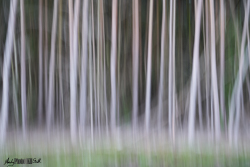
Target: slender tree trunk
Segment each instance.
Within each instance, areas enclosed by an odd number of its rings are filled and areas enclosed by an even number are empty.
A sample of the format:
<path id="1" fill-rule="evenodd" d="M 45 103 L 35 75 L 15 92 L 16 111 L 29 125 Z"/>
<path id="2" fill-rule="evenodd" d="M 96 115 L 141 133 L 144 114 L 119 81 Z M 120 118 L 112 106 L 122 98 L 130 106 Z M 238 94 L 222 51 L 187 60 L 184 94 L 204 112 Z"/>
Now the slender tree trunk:
<path id="1" fill-rule="evenodd" d="M 43 60 L 42 62 L 43 58 L 43 31 L 42 14 L 43 9 L 42 4 L 42 0 L 39 0 L 39 87 L 38 104 L 38 122 L 39 126 L 41 126 L 42 120 L 43 101 Z"/>
<path id="2" fill-rule="evenodd" d="M 244 65 L 243 67 L 245 58 L 244 53 L 245 53 L 244 48 L 245 50 L 245 45 L 247 30 L 249 20 L 249 15 L 250 1 L 248 1 L 247 6 L 245 12 L 245 17 L 242 35 L 241 47 L 240 52 L 240 60 L 238 76 L 239 74 L 238 86 L 236 81 L 236 91 L 235 95 L 233 94 L 232 96 L 229 115 L 229 125 L 228 129 L 229 139 L 230 144 L 232 144 L 233 130 L 233 119 L 235 111 L 236 108 L 236 119 L 239 119 L 240 111 L 239 112 L 240 106 L 240 99 L 242 91 L 243 83 L 243 79 L 245 74 Z M 235 137 L 234 140 L 236 144 L 238 139 L 238 137 L 237 139 L 238 129 L 239 128 L 238 123 L 235 123 L 234 132 Z M 236 104 L 236 105 L 234 104 L 235 102 Z M 233 97 L 234 96 L 236 97 Z"/>
<path id="3" fill-rule="evenodd" d="M 92 88 L 93 84 L 93 82 L 92 75 L 93 77 L 92 58 L 93 57 L 92 50 L 93 49 L 92 46 L 91 39 L 92 29 L 93 29 L 89 23 L 88 33 L 91 35 L 88 35 L 89 52 L 89 90 L 90 106 L 90 115 L 91 131 L 91 141 L 92 146 L 94 145 L 93 126 L 93 86 Z M 89 18 L 91 24 L 91 15 L 89 15 Z M 91 7 L 91 13 L 92 11 L 93 7 L 92 9 Z"/>
<path id="4" fill-rule="evenodd" d="M 58 70 L 59 76 L 59 89 L 60 103 L 59 101 L 60 107 L 59 106 L 60 110 L 60 125 L 63 129 L 64 127 L 64 112 L 65 114 L 64 107 L 64 100 L 63 89 L 63 85 L 62 68 L 62 25 L 63 27 L 62 20 L 62 5 L 63 5 L 62 1 L 59 1 L 59 38 L 58 36 L 59 41 L 57 42 L 59 42 L 58 46 L 59 66 Z"/>
<path id="5" fill-rule="evenodd" d="M 151 90 L 151 72 L 152 66 L 152 40 L 153 22 L 153 0 L 150 0 L 149 18 L 149 25 L 148 38 L 149 36 L 148 45 L 148 52 L 147 69 L 147 73 L 146 90 L 146 100 L 145 117 L 145 127 L 146 133 L 148 133 L 150 125 L 150 108 Z"/>
<path id="6" fill-rule="evenodd" d="M 14 105 L 15 118 L 16 124 L 16 129 L 19 130 L 19 114 L 18 97 L 18 92 L 19 84 L 18 69 L 17 60 L 18 62 L 17 57 L 17 55 L 16 40 L 14 36 L 14 63 L 13 67 L 14 65 L 13 74 L 13 89 L 14 93 L 13 97 Z"/>
<path id="7" fill-rule="evenodd" d="M 77 99 L 77 68 L 78 48 L 78 21 L 80 5 L 80 1 L 78 0 L 76 0 L 74 5 L 74 18 L 73 17 L 73 13 L 72 9 L 73 5 L 70 3 L 73 3 L 69 1 L 69 7 L 70 19 L 71 19 L 75 19 L 71 21 L 70 24 L 73 22 L 72 26 L 74 27 L 70 26 L 71 41 L 71 45 L 70 64 L 70 123 L 71 139 L 72 143 L 75 143 L 76 141 L 77 121 L 76 117 Z"/>
<path id="8" fill-rule="evenodd" d="M 225 62 L 224 58 L 225 54 L 224 56 L 225 50 L 224 52 L 225 42 L 225 29 L 224 8 L 224 0 L 220 0 L 220 37 L 221 35 L 220 40 L 220 96 L 221 112 L 223 117 L 225 132 L 228 132 L 226 131 L 227 127 L 227 121 L 225 108 L 224 87 L 224 60 Z"/>
<path id="9" fill-rule="evenodd" d="M 159 133 L 161 128 L 162 123 L 162 119 L 163 107 L 163 94 L 164 86 L 163 88 L 164 80 L 164 62 L 165 56 L 164 58 L 165 51 L 164 53 L 165 45 L 165 38 L 166 14 L 166 4 L 165 0 L 162 0 L 162 12 L 163 10 L 162 17 L 162 21 L 161 38 L 161 49 L 160 72 L 159 92 L 157 93 L 159 94 L 158 101 L 158 127 Z"/>
<path id="10" fill-rule="evenodd" d="M 95 114 L 97 109 L 97 99 L 96 95 L 97 97 L 96 93 L 97 95 L 96 90 L 96 60 L 95 56 L 96 58 L 95 49 L 95 31 L 94 16 L 94 11 L 93 0 L 92 1 L 91 5 L 92 11 L 92 19 L 91 17 L 92 23 L 92 41 L 93 53 L 93 57 L 92 55 L 93 59 L 93 85 L 94 89 L 93 87 L 94 91 L 93 89 L 94 93 L 94 108 Z M 97 121 L 96 117 L 97 115 L 96 113 L 95 115 L 95 125 L 97 128 Z"/>
<path id="11" fill-rule="evenodd" d="M 45 106 L 48 106 L 47 102 L 49 101 L 47 101 L 48 95 L 48 49 L 49 51 L 48 44 L 48 7 L 47 2 L 49 0 L 45 0 L 45 33 L 46 31 L 45 36 L 45 42 L 44 57 L 44 80 L 45 96 Z"/>
<path id="12" fill-rule="evenodd" d="M 198 71 L 199 53 L 199 47 L 200 33 L 201 15 L 202 9 L 202 5 L 203 1 L 199 1 L 197 5 L 197 9 L 195 21 L 195 37 L 194 41 L 193 58 L 192 79 L 191 77 L 190 99 L 189 112 L 189 116 L 188 135 L 189 143 L 190 145 L 193 144 L 194 140 L 195 122 L 195 106 L 197 91 L 197 83 Z"/>
<path id="13" fill-rule="evenodd" d="M 173 0 L 171 0 L 170 3 L 170 10 L 169 27 L 169 74 L 168 79 L 169 77 L 168 84 L 168 117 L 169 133 L 170 137 L 172 134 L 172 107 L 173 101 L 172 103 L 173 89 L 173 73 L 172 68 L 173 70 L 173 65 L 172 48 L 173 50 L 172 43 L 172 33 L 173 29 L 172 31 L 173 14 L 172 9 L 173 11 Z"/>
<path id="14" fill-rule="evenodd" d="M 111 51 L 111 56 L 110 63 L 111 69 L 110 67 L 111 83 L 111 125 L 112 133 L 114 132 L 116 125 L 116 49 L 117 25 L 117 0 L 113 0 L 112 3 L 112 31 L 111 44 L 112 42 Z"/>
<path id="15" fill-rule="evenodd" d="M 106 51 L 105 47 L 106 49 L 105 31 L 104 26 L 105 28 L 104 23 L 105 22 L 104 15 L 104 9 L 103 0 L 102 2 L 102 14 L 101 12 L 102 16 L 102 32 L 103 48 L 103 60 L 104 58 L 103 65 L 103 78 L 104 78 L 103 80 L 104 84 L 103 82 L 104 96 L 104 109 L 105 115 L 106 125 L 106 129 L 107 137 L 109 133 L 108 126 L 108 113 L 107 98 L 107 94 L 106 77 Z"/>
<path id="16" fill-rule="evenodd" d="M 25 51 L 25 25 L 24 4 L 24 0 L 20 0 L 20 4 L 21 18 L 21 93 L 22 117 L 22 126 L 23 136 L 25 139 L 26 135 L 27 117 L 26 97 L 26 67 L 25 58 L 26 60 Z"/>
<path id="17" fill-rule="evenodd" d="M 203 130 L 203 126 L 202 113 L 202 103 L 201 94 L 201 90 L 200 81 L 201 83 L 200 78 L 200 65 L 198 61 L 198 81 L 197 79 L 198 85 L 198 104 L 199 118 L 200 130 Z"/>
<path id="18" fill-rule="evenodd" d="M 206 79 L 206 115 L 207 129 L 209 132 L 210 126 L 209 121 L 210 123 L 209 116 L 209 100 L 210 88 L 209 81 L 210 75 L 209 70 L 210 72 L 209 65 L 209 42 L 210 44 L 209 35 L 209 9 L 208 0 L 206 0 L 205 5 L 205 18 L 204 18 L 206 22 L 205 25 L 206 25 L 206 29 L 205 31 L 206 35 L 204 36 L 206 36 L 205 47 L 205 55 L 204 53 L 205 59 L 204 57 L 205 61 L 205 69 L 207 73 L 205 77 Z"/>
<path id="19" fill-rule="evenodd" d="M 215 125 L 215 132 L 216 140 L 219 140 L 220 138 L 221 133 L 220 126 L 220 116 L 219 103 L 218 88 L 216 63 L 216 59 L 215 36 L 215 29 L 214 4 L 214 0 L 210 0 L 210 13 L 211 17 L 210 18 L 211 22 L 210 26 L 211 24 L 211 67 L 212 77 L 211 79 L 212 83 L 212 87 L 214 99 L 214 107 Z"/>
<path id="20" fill-rule="evenodd" d="M 86 94 L 87 90 L 87 70 L 88 52 L 87 46 L 88 38 L 88 0 L 84 0 L 83 4 L 82 23 L 82 56 L 81 75 L 81 82 L 80 101 L 80 127 L 84 129 L 85 123 L 86 108 L 87 102 L 87 97 L 86 99 L 87 93 Z"/>
<path id="21" fill-rule="evenodd" d="M 57 16 L 58 0 L 55 0 L 54 2 L 53 17 L 52 24 L 51 47 L 50 62 L 50 66 L 49 71 L 50 69 L 49 82 L 49 91 L 48 100 L 47 105 L 48 103 L 47 114 L 47 129 L 49 133 L 50 131 L 52 122 L 54 115 L 53 117 L 55 97 L 54 92 L 55 84 L 55 80 L 54 75 L 55 77 L 55 51 L 56 39 L 57 21 Z"/>
<path id="22" fill-rule="evenodd" d="M 138 80 L 139 62 L 139 4 L 138 0 L 134 0 L 136 1 L 133 1 L 133 130 L 136 130 L 137 128 L 138 120 L 137 122 L 138 108 Z"/>
<path id="23" fill-rule="evenodd" d="M 16 16 L 17 0 L 11 0 L 10 4 L 9 17 L 8 23 L 8 27 L 4 52 L 3 72 L 3 87 L 1 112 L 0 119 L 0 143 L 1 145 L 4 143 L 6 136 L 6 131 L 8 123 L 8 115 L 9 91 L 9 77 L 11 61 L 11 58 L 13 47 L 14 32 Z"/>
<path id="24" fill-rule="evenodd" d="M 172 138 L 174 143 L 175 141 L 175 124 L 176 108 L 176 84 L 175 73 L 176 65 L 175 56 L 176 58 L 175 53 L 175 39 L 176 37 L 175 32 L 176 16 L 176 0 L 174 0 L 173 9 L 173 38 L 172 36 L 173 44 L 172 52 L 173 64 L 173 75 L 172 73 L 173 79 L 173 87 L 172 106 L 173 104 L 172 109 L 173 107 L 172 113 L 173 111 L 172 118 Z"/>

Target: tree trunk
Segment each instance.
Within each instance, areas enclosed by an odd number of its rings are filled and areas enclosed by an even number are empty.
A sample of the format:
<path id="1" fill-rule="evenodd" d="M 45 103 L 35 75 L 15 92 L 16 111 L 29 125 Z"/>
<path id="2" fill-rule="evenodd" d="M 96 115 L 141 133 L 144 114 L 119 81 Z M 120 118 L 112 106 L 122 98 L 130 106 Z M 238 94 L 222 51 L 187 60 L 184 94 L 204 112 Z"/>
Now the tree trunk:
<path id="1" fill-rule="evenodd" d="M 173 70 L 173 65 L 172 48 L 173 50 L 172 43 L 172 33 L 173 29 L 172 31 L 173 14 L 172 9 L 173 11 L 173 0 L 171 0 L 170 3 L 170 10 L 169 27 L 169 65 L 168 88 L 168 117 L 169 133 L 170 137 L 172 134 L 172 111 L 173 113 L 172 109 L 173 101 L 172 103 L 173 89 L 173 85 L 172 87 L 173 79 L 173 73 L 172 68 Z"/>
<path id="2" fill-rule="evenodd" d="M 72 27 L 71 25 L 69 30 L 70 32 L 71 49 L 70 53 L 70 126 L 71 136 L 71 140 L 73 144 L 76 143 L 77 120 L 76 118 L 77 98 L 77 67 L 78 47 L 78 19 L 79 15 L 80 1 L 78 0 L 75 1 L 74 12 L 74 19 L 73 17 L 73 13 L 72 9 L 73 5 L 72 4 L 71 5 L 72 1 L 69 1 L 69 16 L 71 20 L 70 24 L 74 26 Z M 73 21 L 73 25 L 72 23 Z"/>
<path id="3" fill-rule="evenodd" d="M 214 105 L 214 109 L 215 127 L 215 134 L 216 140 L 219 140 L 220 138 L 220 117 L 219 102 L 217 78 L 216 58 L 215 34 L 215 25 L 214 8 L 214 1 L 212 0 L 210 0 L 210 15 L 211 25 L 210 23 L 211 29 L 211 67 L 212 73 L 211 78 L 213 94 Z"/>
<path id="4" fill-rule="evenodd" d="M 147 73 L 146 90 L 146 100 L 145 117 L 145 127 L 146 133 L 148 133 L 150 124 L 150 108 L 151 90 L 151 78 L 152 54 L 152 40 L 153 22 L 153 0 L 150 0 L 149 18 L 149 24 L 148 39 L 149 37 L 148 44 L 148 51 L 147 68 Z"/>
<path id="5" fill-rule="evenodd" d="M 39 0 L 39 86 L 38 103 L 38 122 L 39 126 L 41 126 L 42 120 L 43 101 L 43 69 L 43 37 L 43 33 L 42 35 L 43 30 L 42 15 L 43 8 L 42 7 L 42 0 Z"/>
<path id="6" fill-rule="evenodd" d="M 227 121 L 225 108 L 224 87 L 224 63 L 225 59 L 224 56 L 225 50 L 224 52 L 225 42 L 225 23 L 224 14 L 225 16 L 224 7 L 224 0 L 220 0 L 220 36 L 221 34 L 220 41 L 220 96 L 221 112 L 223 117 L 224 125 L 225 132 L 228 132 L 226 131 L 227 127 Z"/>
<path id="7" fill-rule="evenodd" d="M 6 131 L 8 123 L 8 115 L 9 91 L 9 75 L 10 71 L 11 59 L 13 47 L 14 32 L 16 16 L 17 0 L 11 0 L 10 4 L 9 17 L 8 23 L 8 27 L 4 52 L 3 72 L 3 87 L 1 112 L 0 119 L 0 143 L 1 145 L 4 143 L 6 136 Z"/>
<path id="8" fill-rule="evenodd" d="M 164 86 L 163 88 L 164 80 L 164 62 L 165 56 L 164 58 L 165 51 L 164 53 L 165 45 L 165 35 L 166 17 L 166 5 L 165 0 L 163 0 L 162 7 L 163 12 L 162 15 L 162 21 L 161 38 L 161 58 L 160 63 L 161 61 L 160 68 L 160 77 L 159 88 L 158 95 L 159 93 L 158 102 L 158 122 L 157 120 L 158 126 L 158 130 L 160 131 L 162 123 L 162 119 L 161 119 L 163 111 L 162 105 L 163 101 L 163 94 Z"/>
<path id="9" fill-rule="evenodd" d="M 24 6 L 24 0 L 20 0 L 20 4 L 21 18 L 21 94 L 22 118 L 22 127 L 23 135 L 24 139 L 26 137 L 27 115 L 26 98 L 26 65 L 25 61 L 26 57 L 25 48 L 25 23 Z"/>
<path id="10" fill-rule="evenodd" d="M 198 71 L 199 53 L 199 47 L 200 33 L 201 15 L 202 9 L 202 5 L 203 1 L 199 1 L 197 6 L 197 10 L 196 15 L 197 13 L 195 20 L 195 36 L 193 54 L 193 61 L 192 76 L 191 81 L 190 96 L 189 115 L 188 135 L 189 143 L 190 145 L 193 144 L 194 140 L 195 122 L 195 106 L 197 91 L 197 83 Z"/>
<path id="11" fill-rule="evenodd" d="M 48 103 L 47 114 L 47 129 L 49 133 L 50 131 L 52 122 L 54 115 L 53 117 L 54 105 L 55 97 L 54 92 L 55 86 L 54 88 L 55 77 L 54 79 L 55 73 L 55 51 L 56 39 L 57 21 L 57 16 L 58 0 L 56 0 L 54 1 L 53 14 L 51 38 L 51 49 L 50 60 L 50 64 L 49 71 L 50 69 L 49 82 L 49 89 L 48 100 L 47 105 Z"/>
<path id="12" fill-rule="evenodd" d="M 111 51 L 110 67 L 111 83 L 111 125 L 112 133 L 114 132 L 116 125 L 116 48 L 117 24 L 117 0 L 113 0 L 112 3 L 112 31 L 111 44 L 112 42 Z"/>
<path id="13" fill-rule="evenodd" d="M 85 123 L 86 108 L 87 102 L 87 97 L 86 99 L 87 93 L 86 94 L 87 88 L 87 70 L 88 52 L 87 44 L 88 40 L 88 0 L 84 0 L 83 4 L 82 23 L 82 50 L 81 75 L 81 82 L 80 101 L 80 127 L 84 129 Z"/>
<path id="14" fill-rule="evenodd" d="M 136 1 L 133 1 L 133 130 L 135 130 L 137 129 L 138 119 L 137 117 L 138 113 L 138 80 L 139 62 L 139 4 L 138 0 L 134 0 Z"/>

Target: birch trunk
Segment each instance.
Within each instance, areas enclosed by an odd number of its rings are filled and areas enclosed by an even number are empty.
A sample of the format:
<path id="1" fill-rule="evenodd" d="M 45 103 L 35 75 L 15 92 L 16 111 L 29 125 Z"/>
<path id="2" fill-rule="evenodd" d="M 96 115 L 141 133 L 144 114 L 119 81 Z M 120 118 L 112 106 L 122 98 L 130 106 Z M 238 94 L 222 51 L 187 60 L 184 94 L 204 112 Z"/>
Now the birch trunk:
<path id="1" fill-rule="evenodd" d="M 221 37 L 220 38 L 220 96 L 221 112 L 223 117 L 225 132 L 226 132 L 227 121 L 225 108 L 224 87 L 224 61 L 225 53 L 224 49 L 225 45 L 225 25 L 224 12 L 224 0 L 220 0 L 220 33 Z"/>
<path id="2" fill-rule="evenodd" d="M 139 4 L 138 0 L 134 0 L 136 1 L 133 1 L 133 39 L 133 130 L 135 130 L 137 129 L 138 119 L 137 117 L 138 113 L 138 80 L 139 62 Z"/>
<path id="3" fill-rule="evenodd" d="M 43 9 L 42 4 L 42 0 L 39 0 L 39 87 L 38 104 L 38 122 L 39 126 L 41 126 L 42 120 L 43 101 L 43 60 L 43 35 L 42 30 L 43 32 L 42 14 Z"/>
<path id="4" fill-rule="evenodd" d="M 9 16 L 7 33 L 6 38 L 6 40 L 4 52 L 3 73 L 3 79 L 2 77 L 3 83 L 3 87 L 1 112 L 0 119 L 0 142 L 1 146 L 4 142 L 6 137 L 6 132 L 8 121 L 8 115 L 9 91 L 9 75 L 10 71 L 11 59 L 13 48 L 14 31 L 15 25 L 16 16 L 17 0 L 11 0 L 10 5 Z"/>
<path id="5" fill-rule="evenodd" d="M 195 37 L 194 41 L 193 58 L 192 79 L 191 77 L 190 99 L 189 112 L 189 116 L 188 135 L 189 145 L 193 144 L 194 140 L 195 122 L 195 106 L 197 91 L 197 83 L 198 71 L 199 51 L 200 30 L 201 19 L 202 5 L 203 1 L 199 1 L 197 5 L 197 9 L 195 21 Z"/>
<path id="6" fill-rule="evenodd" d="M 70 27 L 71 41 L 71 45 L 70 64 L 70 123 L 71 139 L 72 143 L 75 143 L 76 141 L 77 121 L 76 117 L 77 99 L 77 68 L 78 48 L 78 19 L 79 15 L 80 1 L 78 0 L 76 0 L 74 6 L 74 19 L 73 17 L 73 13 L 72 8 L 73 6 L 70 1 L 69 3 L 69 7 L 70 19 L 72 20 L 70 24 L 73 22 L 73 27 Z"/>
<path id="7" fill-rule="evenodd" d="M 173 69 L 172 50 L 172 32 L 173 31 L 172 28 L 173 21 L 172 20 L 173 14 L 172 9 L 173 11 L 173 0 L 171 0 L 170 3 L 170 10 L 169 27 L 169 74 L 168 79 L 169 77 L 168 84 L 168 117 L 169 133 L 170 137 L 172 134 L 172 105 L 173 87 L 172 82 L 173 84 L 173 73 L 172 69 Z"/>
<path id="8" fill-rule="evenodd" d="M 211 69 L 212 75 L 211 79 L 212 85 L 213 95 L 214 105 L 214 109 L 215 127 L 215 134 L 216 140 L 219 140 L 221 131 L 220 130 L 220 117 L 219 102 L 217 78 L 217 72 L 216 61 L 216 57 L 215 34 L 215 25 L 214 8 L 214 1 L 212 0 L 210 0 L 210 15 L 211 25 L 210 23 L 211 29 Z"/>
<path id="9" fill-rule="evenodd" d="M 111 126 L 112 132 L 114 132 L 116 125 L 116 50 L 117 26 L 117 0 L 113 0 L 112 3 L 112 28 L 111 47 L 111 53 L 110 66 L 111 74 L 110 72 L 111 78 Z"/>
<path id="10" fill-rule="evenodd" d="M 158 107 L 159 105 L 158 110 L 158 130 L 160 131 L 162 123 L 162 119 L 161 119 L 163 111 L 161 110 L 163 110 L 162 105 L 163 107 L 163 93 L 164 87 L 163 89 L 164 77 L 164 57 L 165 41 L 165 37 L 166 15 L 166 5 L 165 0 L 163 0 L 162 3 L 163 8 L 161 9 L 163 10 L 162 17 L 162 21 L 161 38 L 161 55 L 160 72 L 160 77 L 159 88 Z"/>
<path id="11" fill-rule="evenodd" d="M 48 103 L 47 114 L 47 129 L 49 133 L 50 131 L 53 118 L 54 103 L 55 99 L 54 91 L 55 77 L 54 79 L 55 71 L 55 53 L 56 39 L 57 21 L 57 16 L 58 0 L 56 0 L 54 1 L 53 14 L 52 27 L 51 44 L 50 62 L 50 66 L 49 71 L 50 69 L 49 81 L 49 85 L 48 100 L 47 105 Z"/>
<path id="12" fill-rule="evenodd" d="M 24 139 L 26 137 L 27 115 L 26 98 L 26 70 L 25 63 L 26 56 L 25 49 L 25 21 L 24 16 L 25 18 L 24 11 L 24 0 L 20 0 L 20 4 L 21 18 L 21 94 L 22 118 L 22 127 L 23 135 Z"/>
<path id="13" fill-rule="evenodd" d="M 86 94 L 87 88 L 87 70 L 88 52 L 87 46 L 88 36 L 88 0 L 84 0 L 83 4 L 82 23 L 82 50 L 81 75 L 81 82 L 80 101 L 80 127 L 84 129 L 85 123 L 86 108 L 87 102 L 87 97 L 86 99 L 87 93 Z"/>
<path id="14" fill-rule="evenodd" d="M 148 133 L 150 124 L 150 108 L 151 90 L 151 78 L 152 54 L 152 39 L 153 21 L 153 0 L 150 0 L 149 20 L 149 24 L 148 39 L 149 37 L 148 44 L 148 51 L 147 68 L 147 73 L 146 90 L 146 100 L 145 117 L 145 127 L 146 133 Z"/>

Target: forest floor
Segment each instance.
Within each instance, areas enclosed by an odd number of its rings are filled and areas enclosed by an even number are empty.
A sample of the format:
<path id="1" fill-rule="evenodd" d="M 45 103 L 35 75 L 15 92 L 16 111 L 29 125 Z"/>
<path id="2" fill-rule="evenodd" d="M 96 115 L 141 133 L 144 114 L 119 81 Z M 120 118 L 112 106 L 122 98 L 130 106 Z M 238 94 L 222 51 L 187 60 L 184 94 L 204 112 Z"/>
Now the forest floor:
<path id="1" fill-rule="evenodd" d="M 186 133 L 179 132 L 175 134 L 175 139 L 169 139 L 168 132 L 162 130 L 162 133 L 150 132 L 149 135 L 145 135 L 142 130 L 138 130 L 135 134 L 128 128 L 120 128 L 112 137 L 104 130 L 101 131 L 95 130 L 95 134 L 91 135 L 90 130 L 86 130 L 86 133 L 78 135 L 77 144 L 72 145 L 69 130 L 62 131 L 54 129 L 49 134 L 44 130 L 33 130 L 28 133 L 26 139 L 23 139 L 21 132 L 12 131 L 7 134 L 6 144 L 1 147 L 0 154 L 0 166 L 2 166 L 7 158 L 30 158 L 30 157 L 42 160 L 40 164 L 32 164 L 35 166 L 144 166 L 211 166 L 250 166 L 250 150 L 249 137 L 245 135 L 241 135 L 236 146 L 230 148 L 228 141 L 223 138 L 220 142 L 213 142 L 212 136 L 204 132 L 196 132 L 196 141 L 192 148 L 188 146 L 187 135 Z"/>

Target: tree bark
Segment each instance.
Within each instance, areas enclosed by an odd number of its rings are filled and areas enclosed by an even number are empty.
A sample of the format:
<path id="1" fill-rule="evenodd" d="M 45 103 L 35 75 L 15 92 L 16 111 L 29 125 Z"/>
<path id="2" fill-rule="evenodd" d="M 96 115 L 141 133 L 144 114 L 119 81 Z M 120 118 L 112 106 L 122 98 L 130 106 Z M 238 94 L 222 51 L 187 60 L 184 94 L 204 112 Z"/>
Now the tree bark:
<path id="1" fill-rule="evenodd" d="M 42 62 L 43 58 L 43 31 L 42 14 L 43 9 L 42 4 L 42 0 L 39 0 L 39 87 L 38 104 L 38 122 L 39 126 L 41 126 L 42 120 L 43 101 L 43 60 Z"/>
<path id="2" fill-rule="evenodd" d="M 225 53 L 224 49 L 225 45 L 225 23 L 224 14 L 225 16 L 224 7 L 224 0 L 220 0 L 220 33 L 221 37 L 220 42 L 220 96 L 221 112 L 223 117 L 225 132 L 228 132 L 226 131 L 227 127 L 227 121 L 225 108 L 224 87 L 224 61 Z"/>
<path id="3" fill-rule="evenodd" d="M 189 145 L 193 144 L 194 140 L 195 122 L 195 106 L 197 91 L 197 81 L 198 73 L 197 73 L 199 57 L 199 47 L 200 33 L 201 15 L 202 9 L 202 5 L 203 1 L 199 1 L 197 7 L 197 14 L 195 20 L 195 35 L 193 57 L 193 61 L 192 76 L 191 81 L 190 96 L 189 115 L 188 135 Z"/>
<path id="4" fill-rule="evenodd" d="M 117 29 L 117 0 L 113 0 L 112 3 L 112 28 L 111 47 L 111 53 L 110 66 L 111 74 L 110 72 L 111 78 L 111 126 L 112 134 L 115 130 L 116 124 L 116 53 Z"/>
<path id="5" fill-rule="evenodd" d="M 21 94 L 22 118 L 22 126 L 23 136 L 25 139 L 26 135 L 27 117 L 26 97 L 26 67 L 25 62 L 26 56 L 25 49 L 25 23 L 24 6 L 24 0 L 20 0 L 20 4 L 21 18 Z"/>
<path id="6" fill-rule="evenodd" d="M 164 77 L 164 67 L 165 55 L 164 57 L 165 51 L 164 53 L 165 45 L 165 38 L 166 14 L 166 4 L 165 0 L 162 0 L 162 12 L 163 10 L 162 17 L 162 21 L 161 38 L 161 54 L 160 75 L 159 89 L 158 94 L 159 94 L 158 99 L 158 122 L 157 120 L 158 126 L 158 130 L 160 131 L 162 123 L 162 119 L 161 119 L 163 111 L 161 110 L 163 110 L 162 105 L 163 107 L 163 93 L 164 87 L 163 89 Z"/>
<path id="7" fill-rule="evenodd" d="M 83 4 L 82 23 L 82 50 L 81 75 L 81 82 L 80 101 L 80 127 L 83 128 L 84 128 L 85 124 L 86 108 L 87 102 L 87 97 L 86 99 L 87 93 L 86 94 L 87 90 L 87 70 L 88 52 L 87 44 L 88 40 L 88 0 L 84 0 Z"/>
<path id="8" fill-rule="evenodd" d="M 134 0 L 136 1 L 133 1 L 133 130 L 135 130 L 137 129 L 138 119 L 137 117 L 138 113 L 138 80 L 139 62 L 139 4 L 138 0 Z"/>
<path id="9" fill-rule="evenodd" d="M 57 16 L 58 0 L 56 0 L 54 1 L 53 14 L 52 27 L 51 44 L 50 62 L 50 66 L 49 68 L 50 72 L 49 79 L 49 85 L 48 100 L 47 105 L 48 103 L 47 114 L 47 119 L 46 117 L 47 123 L 47 128 L 48 134 L 50 131 L 53 118 L 54 103 L 55 99 L 54 91 L 55 77 L 54 79 L 55 71 L 55 51 L 56 39 L 57 21 Z"/>
<path id="10" fill-rule="evenodd" d="M 150 125 L 150 108 L 151 90 L 151 81 L 152 57 L 152 39 L 153 21 L 153 0 L 150 0 L 149 18 L 149 24 L 148 39 L 149 37 L 148 44 L 148 51 L 147 68 L 147 73 L 146 90 L 146 100 L 145 117 L 145 127 L 146 133 L 148 133 Z"/>
<path id="11" fill-rule="evenodd" d="M 217 78 L 216 60 L 216 48 L 215 43 L 216 45 L 215 36 L 215 23 L 214 18 L 215 20 L 214 13 L 214 1 L 212 0 L 210 0 L 210 13 L 211 17 L 210 18 L 211 22 L 210 27 L 211 25 L 211 67 L 212 73 L 211 78 L 213 94 L 214 106 L 215 127 L 215 134 L 216 140 L 219 140 L 220 138 L 221 133 L 220 126 L 220 117 L 219 102 Z"/>
<path id="12" fill-rule="evenodd" d="M 8 115 L 9 91 L 9 75 L 10 71 L 11 59 L 13 48 L 14 31 L 15 25 L 16 16 L 17 0 L 11 0 L 10 4 L 9 17 L 8 23 L 8 27 L 4 52 L 3 72 L 3 85 L 2 102 L 0 120 L 0 143 L 1 145 L 4 143 L 6 136 L 6 132 L 8 121 Z"/>

